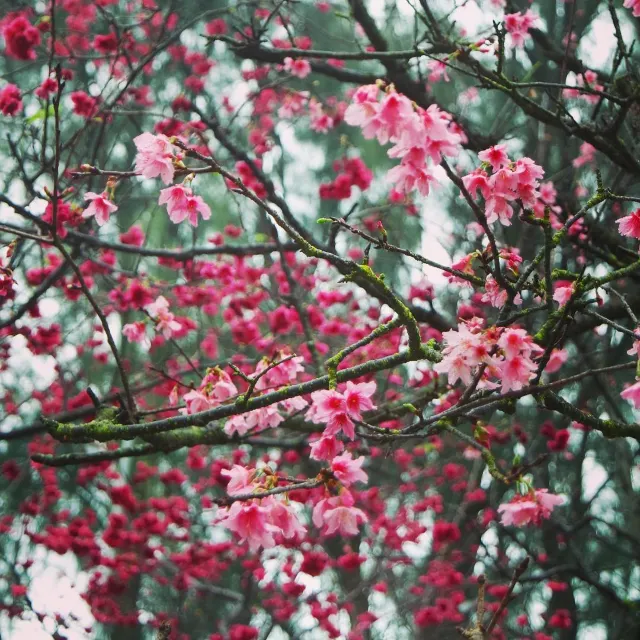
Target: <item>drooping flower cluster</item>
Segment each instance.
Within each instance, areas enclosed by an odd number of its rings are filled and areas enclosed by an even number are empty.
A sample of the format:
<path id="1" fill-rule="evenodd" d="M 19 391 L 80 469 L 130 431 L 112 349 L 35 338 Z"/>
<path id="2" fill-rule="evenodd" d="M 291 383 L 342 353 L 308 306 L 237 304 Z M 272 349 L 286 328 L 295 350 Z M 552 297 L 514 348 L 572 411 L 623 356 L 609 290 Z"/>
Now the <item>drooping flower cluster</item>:
<path id="1" fill-rule="evenodd" d="M 513 162 L 508 158 L 505 145 L 496 145 L 479 153 L 479 157 L 484 165 L 462 178 L 465 187 L 474 198 L 479 190 L 485 202 L 485 214 L 489 223 L 498 220 L 506 226 L 510 226 L 513 213 L 512 201 L 520 200 L 525 208 L 534 208 L 536 201 L 540 196 L 539 189 L 540 185 L 539 180 L 544 174 L 544 170 L 532 160 L 526 157 Z"/>
<path id="2" fill-rule="evenodd" d="M 208 220 L 211 216 L 211 211 L 209 207 L 200 196 L 193 195 L 192 189 L 184 185 L 175 185 L 160 191 L 159 205 L 166 205 L 170 220 L 175 223 L 180 223 L 187 218 L 192 226 L 198 227 L 198 214 L 202 215 L 203 219 Z"/>
<path id="3" fill-rule="evenodd" d="M 345 120 L 349 125 L 361 127 L 365 139 L 377 138 L 380 144 L 394 143 L 388 153 L 389 157 L 401 159 L 401 163 L 390 170 L 386 176 L 398 192 L 408 193 L 416 189 L 423 195 L 427 195 L 432 184 L 438 182 L 436 167 L 440 164 L 443 156 L 457 156 L 463 139 L 449 114 L 432 105 L 426 111 L 390 87 L 383 93 L 377 85 L 366 85 L 358 89 L 345 113 Z"/>
<path id="4" fill-rule="evenodd" d="M 305 535 L 306 529 L 300 522 L 290 503 L 280 495 L 267 495 L 266 497 L 234 502 L 230 507 L 221 510 L 218 524 L 236 533 L 241 540 L 247 542 L 251 550 L 255 551 L 262 546 L 266 548 L 276 546 L 275 536 L 279 534 L 286 539 L 294 539 Z M 277 486 L 278 478 L 270 469 L 250 470 L 235 464 L 231 470 L 223 470 L 221 474 L 229 478 L 227 493 L 232 496 L 263 493 Z"/>
<path id="5" fill-rule="evenodd" d="M 502 328 L 492 327 L 484 331 L 477 323 L 459 323 L 457 330 L 451 330 L 443 334 L 444 341 L 443 360 L 434 366 L 435 372 L 447 374 L 449 384 L 453 385 L 459 380 L 466 384 L 470 384 L 479 365 L 487 365 L 479 385 L 480 388 L 495 388 L 499 386 L 503 392 L 522 389 L 534 375 L 538 365 L 532 359 L 544 352 L 522 328 Z"/>
<path id="6" fill-rule="evenodd" d="M 169 309 L 169 301 L 163 296 L 159 296 L 156 300 L 144 306 L 145 310 L 149 316 L 155 323 L 156 330 L 166 339 L 172 338 L 174 334 L 182 329 L 182 325 L 176 321 L 175 316 Z M 124 325 L 122 331 L 126 338 L 133 342 L 137 342 L 148 347 L 149 341 L 146 335 L 146 326 L 144 322 L 136 322 Z"/>
<path id="7" fill-rule="evenodd" d="M 525 13 L 519 12 L 505 15 L 504 20 L 505 30 L 509 33 L 511 40 L 513 46 L 520 48 L 524 47 L 525 42 L 530 37 L 529 30 L 535 26 L 539 19 L 539 16 L 529 9 Z"/>
<path id="8" fill-rule="evenodd" d="M 133 139 L 134 143 L 137 149 L 137 154 L 135 160 L 135 169 L 144 177 L 149 179 L 153 178 L 160 177 L 165 185 L 169 185 L 173 180 L 175 171 L 174 162 L 175 147 L 171 143 L 168 137 L 162 134 L 156 135 L 146 132 Z"/>
<path id="9" fill-rule="evenodd" d="M 548 519 L 555 507 L 563 504 L 564 499 L 560 496 L 549 493 L 547 489 L 530 490 L 531 491 L 525 495 L 518 494 L 508 503 L 501 504 L 497 509 L 501 516 L 501 523 L 506 526 L 514 526 L 519 527 L 530 524 L 540 525 L 543 519 Z"/>
<path id="10" fill-rule="evenodd" d="M 313 393 L 311 397 L 312 403 L 306 416 L 311 422 L 327 424 L 321 440 L 334 438 L 339 432 L 343 432 L 352 441 L 355 437 L 355 425 L 353 420 L 362 420 L 362 412 L 371 410 L 376 408 L 371 399 L 377 387 L 375 382 L 359 383 L 358 384 L 348 381 L 343 392 L 335 390 L 322 390 Z M 316 450 L 312 453 L 312 457 L 327 445 L 327 441 L 322 444 L 316 444 Z"/>

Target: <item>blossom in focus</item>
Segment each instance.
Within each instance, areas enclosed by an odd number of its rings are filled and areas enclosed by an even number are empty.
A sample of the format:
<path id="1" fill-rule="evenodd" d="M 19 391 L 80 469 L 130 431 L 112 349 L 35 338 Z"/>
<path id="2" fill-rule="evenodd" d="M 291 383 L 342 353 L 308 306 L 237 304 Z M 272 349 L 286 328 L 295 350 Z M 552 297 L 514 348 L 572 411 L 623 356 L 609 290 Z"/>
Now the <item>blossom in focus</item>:
<path id="1" fill-rule="evenodd" d="M 540 525 L 542 519 L 548 519 L 555 507 L 563 504 L 564 499 L 560 496 L 549 493 L 547 489 L 538 489 L 523 496 L 519 495 L 515 496 L 509 503 L 503 504 L 498 507 L 498 512 L 501 513 L 501 523 L 505 526 L 513 526 L 520 527 L 532 523 L 536 525 Z"/>
<path id="2" fill-rule="evenodd" d="M 347 486 L 357 482 L 367 482 L 368 478 L 367 474 L 361 468 L 364 462 L 364 457 L 362 456 L 355 460 L 350 453 L 345 453 L 335 457 L 331 462 L 331 470 L 341 483 Z"/>
<path id="3" fill-rule="evenodd" d="M 181 329 L 181 325 L 175 319 L 174 314 L 169 311 L 169 303 L 163 296 L 159 296 L 154 302 L 146 306 L 145 309 L 152 319 L 156 320 L 156 327 L 162 334 L 167 339 L 172 337 L 173 333 Z"/>
<path id="4" fill-rule="evenodd" d="M 640 208 L 637 209 L 629 215 L 616 220 L 616 223 L 619 227 L 619 233 L 624 236 L 640 239 Z"/>
<path id="5" fill-rule="evenodd" d="M 106 192 L 99 194 L 92 192 L 87 192 L 84 197 L 85 200 L 90 201 L 89 205 L 84 211 L 82 215 L 83 218 L 88 218 L 94 216 L 99 226 L 101 226 L 108 222 L 110 214 L 115 212 L 118 208 L 109 198 Z"/>
<path id="6" fill-rule="evenodd" d="M 135 164 L 136 171 L 146 178 L 151 178 L 160 177 L 164 184 L 170 184 L 173 180 L 175 170 L 173 162 L 173 146 L 165 135 L 160 134 L 156 136 L 150 133 L 146 132 L 133 139 L 134 143 L 137 149 Z"/>

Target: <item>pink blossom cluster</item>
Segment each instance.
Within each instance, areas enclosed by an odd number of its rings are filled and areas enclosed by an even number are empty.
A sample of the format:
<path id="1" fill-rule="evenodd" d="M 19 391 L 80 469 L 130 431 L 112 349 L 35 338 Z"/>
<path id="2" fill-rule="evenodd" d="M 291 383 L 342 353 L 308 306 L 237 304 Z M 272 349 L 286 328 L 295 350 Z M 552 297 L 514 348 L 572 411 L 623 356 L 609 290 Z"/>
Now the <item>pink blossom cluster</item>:
<path id="1" fill-rule="evenodd" d="M 160 296 L 152 302 L 146 305 L 144 309 L 155 323 L 156 330 L 166 339 L 173 337 L 175 333 L 182 329 L 182 325 L 175 319 L 175 315 L 169 310 L 169 302 L 164 296 Z M 145 346 L 149 346 L 149 341 L 146 335 L 146 326 L 144 322 L 137 322 L 124 325 L 122 331 L 124 336 L 129 340 L 133 342 L 137 342 Z"/>
<path id="2" fill-rule="evenodd" d="M 399 93 L 392 87 L 383 92 L 377 84 L 360 87 L 354 94 L 352 102 L 345 112 L 345 123 L 361 128 L 365 139 L 377 138 L 380 144 L 390 143 L 394 145 L 388 152 L 389 157 L 401 159 L 401 163 L 390 170 L 386 176 L 399 193 L 408 193 L 416 189 L 423 195 L 427 195 L 432 184 L 438 182 L 435 167 L 440 164 L 443 156 L 455 156 L 460 152 L 463 136 L 449 114 L 432 105 L 426 110 L 416 105 L 404 95 Z"/>
<path id="3" fill-rule="evenodd" d="M 476 197 L 479 190 L 484 199 L 487 222 L 492 223 L 498 220 L 506 226 L 510 226 L 513 213 L 512 201 L 520 200 L 525 208 L 533 209 L 541 195 L 539 189 L 540 185 L 539 180 L 544 174 L 543 169 L 532 160 L 526 157 L 513 162 L 508 158 L 505 145 L 496 145 L 479 153 L 478 156 L 484 165 L 462 178 L 463 184 L 472 196 Z"/>
<path id="4" fill-rule="evenodd" d="M 529 9 L 525 13 L 519 12 L 505 15 L 504 20 L 505 30 L 509 33 L 513 47 L 523 48 L 526 41 L 530 36 L 528 31 L 535 26 L 539 19 L 539 16 Z"/>
<path id="5" fill-rule="evenodd" d="M 230 479 L 226 489 L 230 496 L 257 495 L 255 499 L 237 501 L 221 510 L 218 523 L 236 534 L 249 545 L 250 550 L 256 550 L 260 547 L 270 548 L 276 545 L 276 535 L 289 539 L 297 539 L 306 533 L 306 529 L 300 522 L 289 500 L 281 494 L 259 496 L 277 486 L 278 478 L 268 467 L 262 470 L 250 470 L 240 465 L 234 465 L 231 470 L 224 470 L 220 473 Z M 326 535 L 354 536 L 358 534 L 358 526 L 368 520 L 367 515 L 355 505 L 354 497 L 347 487 L 355 483 L 368 481 L 367 475 L 362 469 L 364 457 L 354 459 L 349 452 L 334 458 L 330 468 L 331 474 L 342 485 L 336 495 L 329 495 L 315 503 L 311 521 Z"/>
<path id="6" fill-rule="evenodd" d="M 5 52 L 9 56 L 19 60 L 36 60 L 36 55 L 35 47 L 40 44 L 41 40 L 40 31 L 30 23 L 26 17 L 22 15 L 18 15 L 5 23 L 2 29 L 2 35 L 5 41 Z"/>
<path id="7" fill-rule="evenodd" d="M 540 525 L 543 519 L 548 519 L 555 507 L 564 503 L 564 499 L 560 496 L 549 493 L 547 489 L 530 490 L 526 495 L 516 495 L 509 503 L 501 504 L 497 509 L 501 516 L 501 523 L 505 526 L 514 526 L 519 527 L 530 524 Z"/>
<path id="8" fill-rule="evenodd" d="M 262 498 L 235 501 L 230 507 L 221 509 L 217 523 L 236 534 L 241 540 L 247 542 L 250 550 L 255 551 L 261 547 L 270 548 L 276 545 L 276 536 L 279 535 L 287 539 L 298 539 L 306 534 L 306 529 L 300 522 L 291 504 L 277 495 L 268 495 Z M 278 481 L 268 470 L 260 474 L 256 470 L 251 471 L 240 465 L 235 465 L 229 470 L 222 470 L 221 474 L 229 478 L 227 491 L 230 496 L 253 494 L 258 495 L 273 487 L 269 484 Z"/>
<path id="9" fill-rule="evenodd" d="M 312 458 L 321 459 L 319 453 L 334 440 L 322 441 L 333 438 L 342 431 L 348 439 L 354 440 L 355 436 L 355 425 L 353 420 L 362 420 L 362 412 L 371 410 L 376 408 L 371 399 L 377 387 L 375 382 L 355 383 L 350 381 L 346 383 L 343 393 L 336 390 L 323 390 L 315 392 L 311 395 L 311 405 L 306 415 L 307 419 L 312 422 L 326 424 L 322 438 L 312 449 Z"/>
<path id="10" fill-rule="evenodd" d="M 205 221 L 211 218 L 211 211 L 209 207 L 200 196 L 194 195 L 191 188 L 183 184 L 168 187 L 160 191 L 159 205 L 167 205 L 167 210 L 170 220 L 175 223 L 180 223 L 187 218 L 192 226 L 198 227 L 198 215 L 200 214 Z"/>
<path id="11" fill-rule="evenodd" d="M 597 82 L 598 77 L 596 72 L 587 69 L 583 74 L 578 74 L 576 78 L 576 89 L 569 88 L 563 89 L 563 96 L 567 98 L 581 99 L 590 104 L 596 104 L 601 98 L 597 94 L 587 93 L 579 89 L 585 87 L 597 91 L 603 91 L 605 87 Z"/>
<path id="12" fill-rule="evenodd" d="M 165 185 L 171 184 L 173 180 L 175 171 L 174 162 L 175 147 L 171 143 L 168 137 L 162 134 L 156 135 L 146 132 L 133 139 L 134 143 L 137 149 L 137 154 L 135 160 L 135 168 L 142 176 L 149 179 L 153 178 L 160 177 Z"/>
<path id="13" fill-rule="evenodd" d="M 319 191 L 320 198 L 327 200 L 341 200 L 350 198 L 354 186 L 363 191 L 369 188 L 373 177 L 373 173 L 364 163 L 360 158 L 344 158 L 333 163 L 333 170 L 339 173 L 333 182 L 320 184 Z"/>
<path id="14" fill-rule="evenodd" d="M 443 334 L 444 344 L 442 361 L 434 366 L 436 373 L 447 374 L 449 384 L 453 385 L 459 380 L 469 385 L 478 366 L 487 365 L 478 387 L 492 389 L 500 386 L 503 392 L 522 389 L 535 374 L 537 366 L 532 359 L 542 354 L 543 349 L 537 345 L 524 329 L 492 327 L 482 331 L 481 324 L 476 317 L 473 322 L 460 322 L 457 330 L 450 330 Z"/>
<path id="15" fill-rule="evenodd" d="M 307 59 L 294 59 L 290 57 L 286 57 L 284 60 L 284 70 L 294 76 L 300 79 L 303 79 L 311 73 L 311 66 Z"/>

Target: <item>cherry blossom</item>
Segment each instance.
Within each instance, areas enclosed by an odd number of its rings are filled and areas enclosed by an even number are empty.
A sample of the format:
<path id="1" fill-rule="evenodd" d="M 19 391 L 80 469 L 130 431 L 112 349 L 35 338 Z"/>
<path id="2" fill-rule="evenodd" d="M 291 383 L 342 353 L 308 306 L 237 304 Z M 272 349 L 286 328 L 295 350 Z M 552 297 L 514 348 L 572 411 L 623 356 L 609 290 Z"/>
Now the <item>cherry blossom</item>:
<path id="1" fill-rule="evenodd" d="M 509 503 L 503 504 L 498 507 L 498 512 L 501 513 L 501 521 L 504 526 L 512 526 L 521 527 L 530 524 L 540 525 L 543 519 L 548 519 L 555 507 L 564 503 L 564 498 L 550 493 L 545 489 L 538 489 L 525 495 L 516 495 Z"/>
<path id="2" fill-rule="evenodd" d="M 156 135 L 146 132 L 136 137 L 133 141 L 138 151 L 136 158 L 136 171 L 146 178 L 153 178 L 160 177 L 164 184 L 169 184 L 173 181 L 175 169 L 173 162 L 174 154 L 174 148 L 167 137 L 161 134 Z"/>

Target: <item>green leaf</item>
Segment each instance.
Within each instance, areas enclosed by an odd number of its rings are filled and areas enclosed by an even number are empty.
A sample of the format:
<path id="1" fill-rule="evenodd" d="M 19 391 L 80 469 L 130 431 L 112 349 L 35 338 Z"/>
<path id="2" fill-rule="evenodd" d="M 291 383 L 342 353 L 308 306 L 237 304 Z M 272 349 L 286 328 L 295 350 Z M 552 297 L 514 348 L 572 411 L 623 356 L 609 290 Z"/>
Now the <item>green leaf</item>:
<path id="1" fill-rule="evenodd" d="M 55 116 L 55 113 L 53 105 L 49 105 L 48 110 L 42 109 L 39 110 L 34 114 L 25 120 L 27 124 L 31 124 L 45 119 L 46 116 L 53 117 Z"/>

